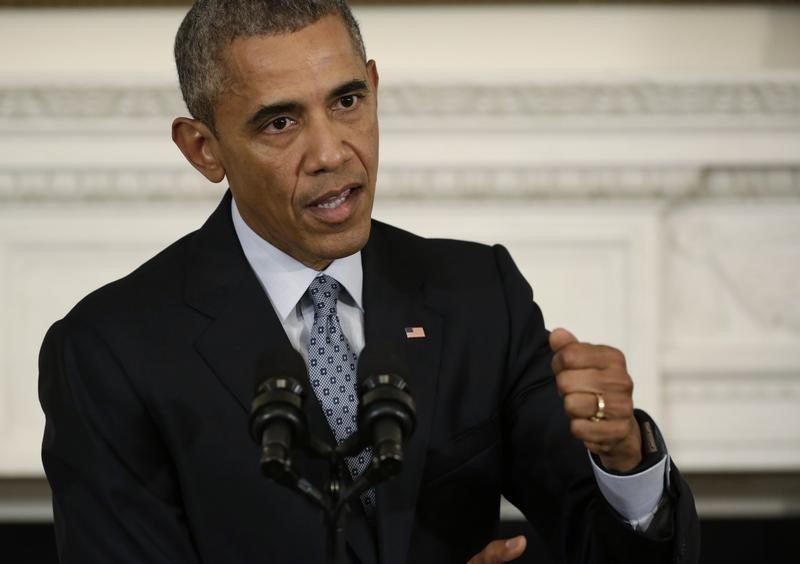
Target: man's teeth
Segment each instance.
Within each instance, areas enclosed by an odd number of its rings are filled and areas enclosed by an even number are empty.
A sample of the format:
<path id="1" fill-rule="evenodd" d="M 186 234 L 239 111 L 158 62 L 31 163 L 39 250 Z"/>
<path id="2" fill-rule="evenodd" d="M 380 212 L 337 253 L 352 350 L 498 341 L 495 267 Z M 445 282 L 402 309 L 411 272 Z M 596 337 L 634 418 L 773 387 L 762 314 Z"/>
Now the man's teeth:
<path id="1" fill-rule="evenodd" d="M 317 207 L 325 209 L 333 209 L 339 207 L 346 200 L 350 193 L 352 189 L 346 189 L 340 196 L 333 200 L 315 205 Z"/>

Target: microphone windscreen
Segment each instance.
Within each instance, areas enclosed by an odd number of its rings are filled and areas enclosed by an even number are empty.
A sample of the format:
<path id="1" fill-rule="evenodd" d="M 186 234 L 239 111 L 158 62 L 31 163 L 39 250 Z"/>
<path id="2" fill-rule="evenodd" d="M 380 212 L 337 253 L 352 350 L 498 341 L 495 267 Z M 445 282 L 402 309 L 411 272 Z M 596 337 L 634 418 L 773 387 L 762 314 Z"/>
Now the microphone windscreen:
<path id="1" fill-rule="evenodd" d="M 368 377 L 379 374 L 392 374 L 404 376 L 407 372 L 404 356 L 401 348 L 399 344 L 384 340 L 371 342 L 363 349 L 358 359 L 358 370 L 360 381 Z"/>
<path id="2" fill-rule="evenodd" d="M 259 388 L 266 380 L 277 377 L 292 378 L 301 383 L 307 381 L 307 368 L 305 362 L 300 353 L 290 347 L 280 347 L 261 354 L 257 362 L 256 369 L 255 384 L 254 388 L 257 394 Z"/>

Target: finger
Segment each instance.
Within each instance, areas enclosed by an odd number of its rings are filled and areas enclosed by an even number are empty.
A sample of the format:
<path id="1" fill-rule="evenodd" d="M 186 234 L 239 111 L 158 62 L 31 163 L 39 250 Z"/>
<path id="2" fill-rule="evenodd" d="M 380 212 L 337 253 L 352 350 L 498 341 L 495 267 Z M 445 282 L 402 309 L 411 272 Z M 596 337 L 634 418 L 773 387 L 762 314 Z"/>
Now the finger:
<path id="1" fill-rule="evenodd" d="M 617 419 L 594 421 L 576 418 L 571 420 L 570 425 L 570 429 L 573 436 L 586 444 L 593 444 L 605 447 L 612 447 L 616 445 L 621 441 L 628 437 L 632 430 L 631 423 L 631 419 Z"/>
<path id="2" fill-rule="evenodd" d="M 625 368 L 626 364 L 624 354 L 617 349 L 604 345 L 597 345 L 577 342 L 566 344 L 554 354 L 551 364 L 553 371 L 557 374 L 562 371 L 569 369 L 620 367 Z"/>
<path id="3" fill-rule="evenodd" d="M 562 397 L 574 393 L 582 393 L 593 394 L 600 393 L 604 383 L 604 378 L 603 371 L 595 368 L 588 368 L 584 369 L 569 369 L 556 373 L 556 378 L 557 390 Z"/>
<path id="4" fill-rule="evenodd" d="M 563 397 L 575 393 L 602 394 L 604 398 L 613 400 L 615 395 L 623 397 L 632 396 L 634 384 L 627 372 L 620 367 L 603 369 L 571 369 L 562 371 L 556 375 L 556 382 L 558 391 Z"/>
<path id="5" fill-rule="evenodd" d="M 564 395 L 564 410 L 571 419 L 583 419 L 588 420 L 592 417 L 597 415 L 600 410 L 599 402 L 596 394 L 588 392 L 575 392 Z M 608 420 L 619 419 L 628 420 L 633 414 L 633 402 L 631 396 L 624 394 L 602 394 L 603 400 L 602 419 Z"/>
<path id="6" fill-rule="evenodd" d="M 505 550 L 502 562 L 509 562 L 515 560 L 521 556 L 525 551 L 527 542 L 525 536 L 521 535 L 505 541 Z"/>
<path id="7" fill-rule="evenodd" d="M 615 418 L 617 412 L 616 407 L 612 401 L 603 396 L 603 410 L 600 409 L 600 403 L 596 394 L 588 392 L 577 392 L 564 395 L 564 410 L 571 419 L 589 419 L 601 412 L 600 418 L 606 418 L 611 419 Z"/>
<path id="8" fill-rule="evenodd" d="M 497 564 L 512 561 L 518 558 L 524 553 L 526 546 L 526 538 L 523 536 L 518 536 L 513 538 L 505 540 L 501 539 L 490 542 L 480 553 L 475 555 L 469 560 L 468 564 Z"/>
<path id="9" fill-rule="evenodd" d="M 565 346 L 571 343 L 576 343 L 580 341 L 569 331 L 563 328 L 556 328 L 550 333 L 549 342 L 551 349 L 556 352 Z"/>

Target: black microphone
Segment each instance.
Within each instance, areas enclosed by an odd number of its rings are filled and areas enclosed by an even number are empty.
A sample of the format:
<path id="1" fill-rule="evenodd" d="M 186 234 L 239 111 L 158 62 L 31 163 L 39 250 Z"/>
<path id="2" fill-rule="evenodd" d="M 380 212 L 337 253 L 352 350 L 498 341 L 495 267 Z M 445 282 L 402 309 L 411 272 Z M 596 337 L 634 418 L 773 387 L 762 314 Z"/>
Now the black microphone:
<path id="1" fill-rule="evenodd" d="M 373 448 L 373 461 L 371 471 L 376 473 L 379 478 L 384 479 L 399 473 L 403 463 L 403 454 L 402 445 L 414 431 L 416 421 L 415 412 L 416 407 L 403 376 L 406 372 L 398 347 L 384 342 L 379 342 L 365 347 L 358 359 L 358 368 L 360 379 L 361 402 L 359 410 L 359 432 Z"/>
<path id="2" fill-rule="evenodd" d="M 260 356 L 257 368 L 258 378 L 268 375 L 258 386 L 252 403 L 249 424 L 251 437 L 262 447 L 261 468 L 264 475 L 271 479 L 279 479 L 287 475 L 291 468 L 291 451 L 294 440 L 306 438 L 306 422 L 303 410 L 304 390 L 300 382 L 306 379 L 306 366 L 301 356 L 293 349 Z"/>

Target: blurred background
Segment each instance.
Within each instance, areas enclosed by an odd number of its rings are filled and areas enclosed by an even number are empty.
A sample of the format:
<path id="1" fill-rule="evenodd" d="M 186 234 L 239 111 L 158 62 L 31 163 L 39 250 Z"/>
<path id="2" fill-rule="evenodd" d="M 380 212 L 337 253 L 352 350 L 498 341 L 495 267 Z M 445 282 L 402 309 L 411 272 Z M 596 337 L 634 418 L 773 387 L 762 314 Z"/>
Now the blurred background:
<path id="1" fill-rule="evenodd" d="M 800 549 L 800 107 L 800 7 L 798 3 L 416 2 L 354 2 L 369 54 L 380 71 L 381 161 L 375 216 L 416 232 L 506 244 L 530 281 L 549 327 L 568 326 L 582 339 L 614 345 L 627 353 L 637 403 L 658 420 L 674 459 L 693 487 L 703 525 L 703 562 L 796 562 Z M 171 42 L 189 2 L 0 2 L 0 545 L 4 562 L 55 563 L 49 492 L 38 457 L 43 421 L 36 394 L 38 349 L 47 328 L 89 291 L 126 273 L 179 236 L 198 227 L 216 205 L 226 186 L 209 184 L 185 162 L 170 140 L 171 119 L 187 113 L 179 96 Z M 503 506 L 504 532 L 529 532 L 513 506 Z"/>

